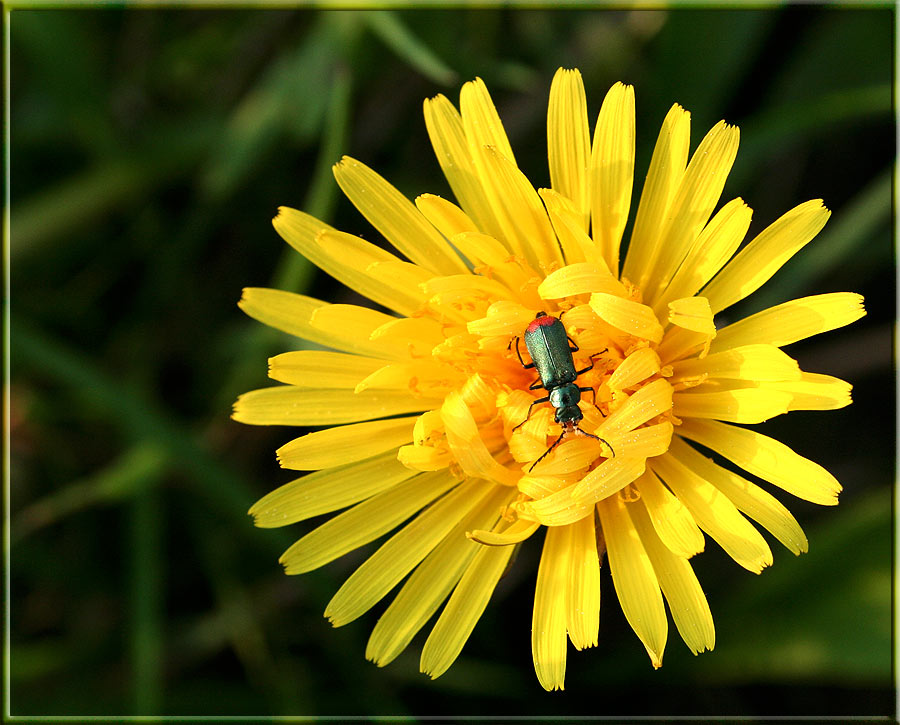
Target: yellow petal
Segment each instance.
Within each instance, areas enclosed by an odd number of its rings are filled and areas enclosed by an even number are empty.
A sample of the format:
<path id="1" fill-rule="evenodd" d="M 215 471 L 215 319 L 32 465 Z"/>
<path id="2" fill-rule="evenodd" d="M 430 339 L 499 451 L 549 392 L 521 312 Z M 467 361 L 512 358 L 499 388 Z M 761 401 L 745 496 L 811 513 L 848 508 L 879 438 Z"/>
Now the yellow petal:
<path id="1" fill-rule="evenodd" d="M 324 523 L 293 544 L 279 559 L 288 574 L 298 574 L 313 570 L 371 541 L 392 529 L 447 491 L 458 484 L 457 480 L 445 471 L 437 473 L 418 474 L 368 499 Z"/>
<path id="2" fill-rule="evenodd" d="M 654 668 L 660 668 L 666 642 L 668 625 L 658 581 L 653 567 L 625 505 L 618 496 L 611 496 L 597 504 L 613 580 L 618 599 L 628 622 L 646 648 Z"/>
<path id="3" fill-rule="evenodd" d="M 671 301 L 668 305 L 668 321 L 672 324 L 685 329 L 712 337 L 716 336 L 716 328 L 713 320 L 713 316 L 707 300 L 703 297 L 689 297 Z"/>
<path id="4" fill-rule="evenodd" d="M 633 282 L 641 289 L 645 289 L 652 273 L 662 240 L 661 232 L 666 222 L 669 208 L 681 182 L 688 158 L 690 139 L 690 114 L 677 104 L 671 107 L 663 123 L 654 149 L 639 205 L 622 275 Z"/>
<path id="5" fill-rule="evenodd" d="M 565 441 L 555 448 L 551 455 L 546 458 L 534 467 L 535 476 L 560 476 L 584 469 L 596 459 L 600 452 L 600 445 L 596 440 L 585 438 L 574 438 Z M 540 453 L 546 452 L 542 449 Z"/>
<path id="6" fill-rule="evenodd" d="M 486 316 L 480 319 L 467 322 L 467 329 L 471 334 L 485 336 L 508 335 L 512 336 L 523 335 L 526 328 L 535 317 L 534 311 L 526 308 L 517 302 L 501 300 L 494 303 L 488 308 Z"/>
<path id="7" fill-rule="evenodd" d="M 720 121 L 706 135 L 694 153 L 682 177 L 667 214 L 668 221 L 663 230 L 652 281 L 645 293 L 645 299 L 655 301 L 667 286 L 692 249 L 696 248 L 699 236 L 717 202 L 737 152 L 740 132 L 737 128 Z"/>
<path id="8" fill-rule="evenodd" d="M 660 378 L 640 388 L 619 408 L 605 419 L 594 433 L 602 438 L 608 436 L 614 436 L 634 429 L 672 408 L 672 387 L 668 382 Z"/>
<path id="9" fill-rule="evenodd" d="M 358 383 L 354 390 L 357 394 L 368 389 L 406 391 L 417 397 L 440 398 L 450 390 L 462 384 L 465 379 L 464 375 L 455 368 L 435 360 L 424 359 L 411 362 L 389 364 L 380 368 Z"/>
<path id="10" fill-rule="evenodd" d="M 792 400 L 788 407 L 789 410 L 831 410 L 843 408 L 851 403 L 851 384 L 832 376 L 809 373 L 803 373 L 800 380 L 763 383 L 761 387 L 781 391 L 792 395 Z"/>
<path id="11" fill-rule="evenodd" d="M 588 506 L 619 491 L 642 475 L 646 466 L 646 459 L 618 457 L 606 460 L 586 475 L 574 488 L 571 493 L 572 502 L 571 509 L 575 510 L 582 505 Z M 549 505 L 544 504 L 554 497 L 550 496 L 534 503 L 535 510 L 543 513 L 549 520 L 550 516 Z M 577 519 L 560 512 L 555 515 L 560 522 Z M 561 496 L 565 491 L 553 495 Z"/>
<path id="12" fill-rule="evenodd" d="M 806 338 L 850 324 L 866 315 L 862 296 L 854 293 L 831 293 L 797 299 L 762 311 L 719 330 L 716 338 L 711 345 L 710 353 L 744 345 L 760 343 L 782 347 Z"/>
<path id="13" fill-rule="evenodd" d="M 672 278 L 668 286 L 654 307 L 658 314 L 662 313 L 670 301 L 695 295 L 723 266 L 735 252 L 743 239 L 751 222 L 752 210 L 738 197 L 724 205 L 702 230 L 687 256 Z"/>
<path id="14" fill-rule="evenodd" d="M 366 647 L 366 658 L 383 667 L 395 659 L 430 618 L 450 593 L 480 548 L 462 536 L 466 528 L 474 526 L 491 526 L 498 517 L 503 500 L 509 497 L 509 490 L 497 489 L 493 495 L 489 496 L 452 530 L 415 570 L 375 625 Z"/>
<path id="15" fill-rule="evenodd" d="M 551 189 L 538 189 L 538 194 L 544 203 L 553 228 L 562 249 L 566 264 L 571 264 L 585 261 L 589 261 L 605 269 L 606 265 L 598 249 L 585 229 L 585 225 L 589 223 L 571 200 Z"/>
<path id="16" fill-rule="evenodd" d="M 607 269 L 590 262 L 580 262 L 565 266 L 549 274 L 538 287 L 538 294 L 545 299 L 557 299 L 565 297 L 596 292 L 605 292 L 611 295 L 621 295 L 623 291 L 621 283 L 613 277 Z"/>
<path id="17" fill-rule="evenodd" d="M 712 378 L 740 379 L 762 381 L 797 380 L 802 376 L 797 362 L 774 345 L 754 344 L 739 347 L 712 354 L 700 359 L 695 358 L 679 361 L 673 364 L 673 382 L 680 378 L 706 375 Z"/>
<path id="18" fill-rule="evenodd" d="M 255 503 L 248 512 L 254 519 L 254 525 L 263 528 L 272 528 L 290 524 L 346 507 L 380 493 L 413 476 L 414 472 L 399 464 L 393 451 L 368 459 L 313 473 L 294 480 L 274 490 Z"/>
<path id="19" fill-rule="evenodd" d="M 631 335 L 657 343 L 661 341 L 663 334 L 663 329 L 650 307 L 636 302 L 603 292 L 598 292 L 591 295 L 590 306 L 599 317 L 614 327 Z"/>
<path id="20" fill-rule="evenodd" d="M 652 275 L 644 292 L 644 299 L 649 305 L 654 305 L 693 246 L 719 200 L 727 177 L 736 156 L 739 140 L 738 128 L 721 121 L 709 131 L 692 156 L 667 214 L 669 221 L 665 229 Z"/>
<path id="21" fill-rule="evenodd" d="M 467 274 L 438 277 L 434 277 L 420 286 L 424 293 L 429 296 L 438 295 L 453 291 L 458 291 L 470 294 L 474 298 L 478 298 L 489 301 L 500 299 L 514 299 L 518 297 L 512 293 L 510 289 L 496 280 L 477 274 Z"/>
<path id="22" fill-rule="evenodd" d="M 486 86 L 480 77 L 473 80 L 464 84 L 460 92 L 460 107 L 463 125 L 471 153 L 474 157 L 474 149 L 490 145 L 515 165 L 514 155 L 501 121 Z"/>
<path id="23" fill-rule="evenodd" d="M 298 294 L 265 288 L 245 288 L 238 306 L 249 316 L 273 328 L 316 343 L 353 353 L 390 359 L 402 359 L 410 357 L 408 352 L 389 342 L 370 342 L 368 331 L 362 339 L 352 330 L 346 330 L 342 328 L 318 329 L 311 324 L 314 314 L 324 307 L 331 307 L 327 303 Z M 387 315 L 371 310 L 366 310 L 381 321 L 394 319 Z"/>
<path id="24" fill-rule="evenodd" d="M 305 212 L 289 207 L 283 206 L 278 208 L 278 213 L 272 221 L 273 225 L 283 239 L 296 250 L 319 266 L 321 253 L 317 249 L 315 245 L 315 238 L 321 231 L 334 230 L 332 226 Z M 390 253 L 380 250 L 385 255 L 389 257 Z M 378 254 L 377 250 L 372 252 Z"/>
<path id="25" fill-rule="evenodd" d="M 269 377 L 280 382 L 310 388 L 354 388 L 358 382 L 385 364 L 385 360 L 381 359 L 320 350 L 303 350 L 280 354 L 269 359 Z"/>
<path id="26" fill-rule="evenodd" d="M 566 600 L 567 607 L 566 626 L 573 645 L 579 650 L 589 647 L 597 646 L 599 625 L 600 599 L 600 566 L 597 548 L 597 540 L 593 516 L 587 516 L 567 527 L 569 538 L 569 570 L 566 580 L 567 591 Z"/>
<path id="27" fill-rule="evenodd" d="M 587 354 L 595 352 L 601 354 L 608 350 L 609 342 L 621 349 L 629 349 L 636 344 L 633 337 L 600 319 L 588 304 L 582 304 L 569 308 L 565 315 L 565 324 L 568 330 L 575 332 L 582 353 Z"/>
<path id="28" fill-rule="evenodd" d="M 671 448 L 672 455 L 686 466 L 692 469 L 726 495 L 739 510 L 765 528 L 786 547 L 796 555 L 808 551 L 808 543 L 804 532 L 790 512 L 776 499 L 761 488 L 732 472 L 717 465 L 680 439 L 676 439 Z"/>
<path id="29" fill-rule="evenodd" d="M 406 354 L 400 355 L 398 351 L 390 357 L 397 359 L 409 358 L 415 351 L 408 350 L 406 345 L 393 343 L 387 339 L 375 340 L 374 333 L 388 324 L 397 320 L 396 318 L 366 307 L 343 304 L 333 304 L 319 306 L 312 313 L 309 319 L 309 325 L 321 334 L 332 335 L 339 340 L 348 338 L 369 341 L 368 348 L 401 350 Z"/>
<path id="30" fill-rule="evenodd" d="M 335 230 L 324 230 L 317 236 L 316 243 L 335 263 L 337 270 L 333 275 L 364 296 L 404 315 L 415 314 L 423 305 L 426 300 L 417 285 L 429 277 L 429 272 L 392 255 L 385 257 L 368 253 L 359 249 L 364 245 L 374 246 L 355 236 Z M 397 284 L 396 275 L 401 275 L 406 284 Z"/>
<path id="31" fill-rule="evenodd" d="M 496 388 L 486 382 L 479 373 L 472 373 L 460 389 L 460 395 L 472 413 L 479 421 L 484 422 L 490 419 L 494 419 L 496 415 Z"/>
<path id="32" fill-rule="evenodd" d="M 358 160 L 345 156 L 333 168 L 335 177 L 343 192 L 372 225 L 397 249 L 414 263 L 436 274 L 453 274 L 466 272 L 465 265 L 443 238 L 407 198 L 381 176 Z"/>
<path id="33" fill-rule="evenodd" d="M 521 518 L 531 521 L 535 521 L 545 526 L 553 527 L 564 526 L 591 514 L 592 502 L 585 499 L 576 499 L 571 495 L 575 485 L 570 485 L 539 500 L 531 501 L 517 502 L 513 506 Z M 619 488 L 624 487 L 628 482 L 624 482 Z M 618 468 L 623 467 L 620 461 Z"/>
<path id="34" fill-rule="evenodd" d="M 433 279 L 441 279 L 446 277 L 436 277 L 425 268 L 412 263 L 399 260 L 373 262 L 367 265 L 365 272 L 377 281 L 395 286 L 411 292 L 415 287 L 425 295 L 424 286 Z M 471 276 L 467 274 L 463 276 Z"/>
<path id="35" fill-rule="evenodd" d="M 800 498 L 823 505 L 836 505 L 841 486 L 834 477 L 818 464 L 800 456 L 784 444 L 754 431 L 714 421 L 692 419 L 685 420 L 679 430 L 679 435 L 686 437 L 718 453 L 752 474 L 772 483 Z"/>
<path id="36" fill-rule="evenodd" d="M 420 671 L 435 679 L 445 672 L 454 662 L 487 605 L 499 579 L 506 569 L 514 547 L 491 547 L 481 546 L 478 550 L 453 592 L 423 647 L 420 660 Z"/>
<path id="37" fill-rule="evenodd" d="M 426 342 L 423 346 L 410 345 L 407 340 L 393 339 L 389 336 L 378 337 L 378 333 L 392 323 L 399 323 L 398 319 L 369 308 L 354 305 L 340 304 L 318 306 L 312 313 L 309 320 L 310 326 L 316 330 L 319 336 L 332 337 L 342 344 L 333 346 L 348 347 L 344 340 L 359 340 L 359 346 L 364 348 L 389 351 L 391 355 L 381 355 L 394 360 L 407 360 L 412 357 L 420 357 L 431 354 L 431 345 Z"/>
<path id="38" fill-rule="evenodd" d="M 673 413 L 680 418 L 708 418 L 747 424 L 761 423 L 771 418 L 788 412 L 792 399 L 791 394 L 762 388 L 748 388 L 715 392 L 695 392 L 707 389 L 704 387 L 673 394 Z"/>
<path id="39" fill-rule="evenodd" d="M 411 297 L 405 291 L 372 279 L 365 271 L 369 264 L 379 261 L 400 261 L 394 255 L 358 237 L 338 231 L 302 212 L 286 207 L 280 207 L 277 215 L 273 220 L 273 225 L 280 235 L 294 248 L 334 278 L 363 295 L 400 313 L 407 314 L 414 312 L 420 304 L 415 291 Z"/>
<path id="40" fill-rule="evenodd" d="M 538 500 L 564 489 L 570 488 L 578 474 L 562 476 L 556 475 L 544 476 L 529 474 L 522 477 L 517 485 L 519 492 L 534 499 Z M 530 502 L 516 505 L 521 513 L 521 506 L 531 506 Z M 535 517 L 531 516 L 528 521 L 534 521 Z"/>
<path id="41" fill-rule="evenodd" d="M 765 283 L 792 256 L 816 236 L 831 215 L 820 200 L 812 200 L 798 206 L 785 214 L 763 231 L 740 251 L 703 290 L 703 295 L 709 299 L 713 312 L 717 313 L 749 295 Z"/>
<path id="42" fill-rule="evenodd" d="M 695 357 L 704 358 L 708 352 L 712 339 L 711 335 L 675 326 L 668 330 L 661 344 L 657 346 L 657 352 L 664 367 L 684 358 Z"/>
<path id="43" fill-rule="evenodd" d="M 765 540 L 747 519 L 743 517 L 736 507 L 711 484 L 672 456 L 666 455 L 651 459 L 650 465 L 688 509 L 700 528 L 707 532 L 737 563 L 754 573 L 759 573 L 773 562 L 771 550 Z"/>
<path id="44" fill-rule="evenodd" d="M 411 440 L 416 417 L 399 418 L 340 426 L 308 434 L 292 441 L 278 449 L 276 453 L 280 465 L 285 468 L 300 470 L 316 470 L 366 459 L 384 452 L 394 450 Z"/>
<path id="45" fill-rule="evenodd" d="M 438 161 L 459 204 L 480 230 L 495 236 L 499 234 L 500 230 L 483 189 L 469 151 L 468 143 L 460 114 L 447 98 L 442 95 L 424 101 L 424 113 L 427 130 Z"/>
<path id="46" fill-rule="evenodd" d="M 387 321 L 371 330 L 368 334 L 369 339 L 383 343 L 391 343 L 407 351 L 407 357 L 420 359 L 429 357 L 433 348 L 445 340 L 445 326 L 437 320 L 426 317 L 400 318 L 392 318 L 388 317 Z"/>
<path id="47" fill-rule="evenodd" d="M 652 470 L 648 470 L 634 482 L 656 534 L 665 546 L 679 557 L 688 558 L 704 550 L 705 540 L 702 532 L 683 503 L 664 486 Z"/>
<path id="48" fill-rule="evenodd" d="M 288 244 L 314 264 L 327 273 L 333 276 L 343 273 L 340 263 L 320 248 L 316 241 L 318 234 L 326 230 L 334 231 L 333 227 L 305 212 L 288 207 L 283 206 L 278 208 L 278 212 L 272 223 L 277 232 Z M 377 258 L 387 259 L 392 257 L 390 253 L 360 240 L 360 255 L 371 255 Z M 343 279 L 336 277 L 349 286 L 353 286 L 352 279 Z"/>
<path id="49" fill-rule="evenodd" d="M 660 455 L 666 451 L 673 434 L 673 427 L 671 422 L 665 421 L 654 425 L 642 427 L 615 435 L 608 435 L 607 444 L 618 455 L 635 458 L 645 458 Z"/>
<path id="50" fill-rule="evenodd" d="M 536 275 L 525 265 L 524 261 L 510 255 L 509 251 L 497 238 L 478 232 L 464 232 L 452 238 L 452 243 L 475 265 L 478 273 L 495 278 L 511 290 L 518 291 L 522 302 L 526 302 L 531 296 L 524 289 L 533 285 L 532 278 L 536 281 Z M 538 307 L 540 303 L 535 295 L 533 304 Z"/>
<path id="51" fill-rule="evenodd" d="M 601 107 L 594 133 L 590 165 L 591 216 L 592 236 L 610 270 L 616 274 L 619 269 L 619 248 L 623 231 L 628 218 L 633 184 L 635 147 L 635 104 L 633 87 L 617 82 L 608 92 Z"/>
<path id="52" fill-rule="evenodd" d="M 608 380 L 607 384 L 611 390 L 623 390 L 634 386 L 659 372 L 661 366 L 659 356 L 652 348 L 639 348 L 626 357 L 619 365 Z"/>
<path id="53" fill-rule="evenodd" d="M 455 390 L 447 396 L 441 408 L 441 416 L 446 428 L 447 441 L 460 467 L 470 476 L 487 479 L 505 485 L 515 485 L 521 474 L 505 467 L 494 459 L 482 440 L 476 423 L 465 402 Z"/>
<path id="54" fill-rule="evenodd" d="M 687 559 L 676 555 L 657 537 L 646 511 L 638 505 L 628 505 L 628 509 L 637 532 L 648 556 L 673 616 L 674 621 L 683 639 L 691 651 L 696 654 L 706 650 L 713 650 L 715 643 L 715 633 L 713 620 L 706 597 Z"/>
<path id="55" fill-rule="evenodd" d="M 510 259 L 510 253 L 498 239 L 490 235 L 472 231 L 474 232 L 462 232 L 452 238 L 453 243 L 475 264 L 486 265 L 493 267 L 499 267 Z"/>
<path id="56" fill-rule="evenodd" d="M 503 530 L 497 531 L 492 531 L 477 529 L 466 533 L 466 537 L 481 544 L 489 546 L 508 546 L 520 543 L 530 537 L 539 528 L 540 524 L 520 519 L 509 525 L 501 521 L 498 525 Z"/>
<path id="57" fill-rule="evenodd" d="M 418 471 L 437 471 L 448 467 L 454 460 L 449 450 L 440 449 L 425 445 L 414 444 L 402 446 L 398 449 L 397 458 L 405 467 Z"/>
<path id="58" fill-rule="evenodd" d="M 476 162 L 480 170 L 482 183 L 490 198 L 495 215 L 503 231 L 503 237 L 515 253 L 529 262 L 533 268 L 548 270 L 562 264 L 562 254 L 545 209 L 534 187 L 513 162 L 494 146 L 483 146 L 472 152 L 477 153 Z"/>
<path id="59" fill-rule="evenodd" d="M 456 235 L 467 232 L 477 232 L 477 227 L 464 211 L 451 202 L 437 195 L 425 193 L 415 198 L 415 203 L 417 208 L 428 220 L 445 238 L 450 239 Z"/>
<path id="60" fill-rule="evenodd" d="M 590 132 L 588 122 L 586 96 L 580 72 L 576 69 L 571 70 L 559 68 L 554 76 L 550 92 L 547 122 L 548 148 L 550 177 L 553 190 L 572 201 L 581 220 L 581 228 L 587 232 L 590 212 L 590 202 L 588 172 L 591 155 Z"/>
<path id="61" fill-rule="evenodd" d="M 389 539 L 347 579 L 326 607 L 325 616 L 336 627 L 342 626 L 359 617 L 385 596 L 402 579 L 463 519 L 494 490 L 479 480 L 468 480 L 457 486 L 454 490 L 420 513 L 417 517 Z M 443 474 L 422 474 L 426 476 Z"/>
<path id="62" fill-rule="evenodd" d="M 314 310 L 328 303 L 303 295 L 266 288 L 244 288 L 238 306 L 249 316 L 269 326 L 294 336 L 320 342 L 325 339 L 321 332 L 314 330 L 309 324 L 309 320 Z M 319 339 L 311 336 L 316 335 Z"/>
<path id="63" fill-rule="evenodd" d="M 277 425 L 310 426 L 335 425 L 423 411 L 438 406 L 441 401 L 416 398 L 407 392 L 383 391 L 367 391 L 357 394 L 344 390 L 323 390 L 299 388 L 295 386 L 277 386 L 248 392 L 240 396 L 234 405 L 233 420 L 254 425 Z"/>
<path id="64" fill-rule="evenodd" d="M 531 641 L 535 672 L 543 688 L 548 691 L 564 689 L 567 640 L 566 642 L 567 595 L 570 561 L 569 532 L 568 527 L 552 527 L 547 530 L 538 571 L 533 612 Z"/>

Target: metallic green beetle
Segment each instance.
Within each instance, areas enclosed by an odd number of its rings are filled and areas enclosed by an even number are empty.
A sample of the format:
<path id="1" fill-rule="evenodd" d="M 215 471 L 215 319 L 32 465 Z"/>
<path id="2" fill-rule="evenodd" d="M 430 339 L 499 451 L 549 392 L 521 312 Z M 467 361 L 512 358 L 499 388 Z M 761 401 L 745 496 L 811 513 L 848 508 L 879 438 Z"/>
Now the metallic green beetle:
<path id="1" fill-rule="evenodd" d="M 548 390 L 548 395 L 532 401 L 525 419 L 512 430 L 526 423 L 535 405 L 548 402 L 555 408 L 555 421 L 564 428 L 556 441 L 529 467 L 529 472 L 561 442 L 567 433 L 575 433 L 608 443 L 597 436 L 583 431 L 578 424 L 584 417 L 578 405 L 582 392 L 592 391 L 596 406 L 596 390 L 591 387 L 581 387 L 576 384 L 577 377 L 593 368 L 593 355 L 589 367 L 576 371 L 572 354 L 580 349 L 568 336 L 566 330 L 560 319 L 540 311 L 529 325 L 524 334 L 527 349 L 532 359 L 527 365 L 522 359 L 518 344 L 519 338 L 515 338 L 516 350 L 520 362 L 525 369 L 536 368 L 540 379 L 528 388 L 534 390 L 542 388 Z"/>

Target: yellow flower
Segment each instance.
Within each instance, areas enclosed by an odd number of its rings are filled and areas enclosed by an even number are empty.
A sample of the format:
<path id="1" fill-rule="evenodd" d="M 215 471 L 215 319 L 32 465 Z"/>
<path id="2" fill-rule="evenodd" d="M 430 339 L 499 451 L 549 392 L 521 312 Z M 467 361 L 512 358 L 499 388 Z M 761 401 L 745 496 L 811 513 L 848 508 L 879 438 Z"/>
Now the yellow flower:
<path id="1" fill-rule="evenodd" d="M 841 486 L 827 471 L 774 439 L 734 424 L 754 424 L 793 410 L 829 410 L 850 404 L 850 384 L 826 375 L 805 372 L 780 348 L 863 317 L 862 297 L 846 292 L 793 300 L 717 329 L 713 316 L 752 293 L 819 232 L 830 214 L 819 199 L 792 208 L 739 250 L 752 212 L 739 197 L 715 210 L 738 148 L 738 128 L 719 122 L 689 156 L 690 114 L 675 104 L 663 121 L 625 254 L 621 242 L 632 201 L 635 137 L 634 89 L 619 82 L 606 95 L 591 140 L 584 89 L 579 71 L 559 69 L 552 84 L 547 120 L 551 189 L 536 190 L 521 172 L 484 83 L 478 79 L 462 87 L 459 111 L 441 95 L 424 102 L 427 132 L 459 205 L 428 193 L 411 202 L 364 163 L 345 157 L 333 170 L 345 195 L 402 256 L 335 229 L 300 211 L 282 207 L 273 225 L 290 245 L 336 279 L 396 314 L 263 288 L 246 289 L 239 306 L 258 321 L 335 351 L 301 350 L 272 357 L 268 374 L 283 385 L 246 393 L 236 402 L 234 419 L 256 425 L 333 426 L 290 441 L 277 452 L 283 467 L 312 472 L 264 496 L 250 511 L 259 527 L 282 526 L 341 509 L 347 509 L 298 540 L 280 559 L 289 575 L 310 571 L 401 526 L 350 576 L 328 605 L 324 615 L 337 627 L 358 618 L 406 579 L 370 635 L 366 656 L 381 667 L 394 659 L 443 604 L 421 654 L 421 670 L 436 678 L 452 664 L 470 635 L 519 543 L 545 528 L 533 610 L 532 645 L 536 674 L 546 690 L 563 689 L 568 638 L 578 650 L 597 645 L 602 561 L 606 555 L 619 603 L 656 668 L 662 661 L 668 628 L 664 597 L 681 637 L 695 654 L 715 645 L 710 607 L 689 563 L 709 536 L 739 564 L 756 574 L 772 563 L 772 552 L 751 518 L 796 555 L 807 550 L 806 536 L 786 508 L 764 488 L 721 465 L 721 459 L 801 499 L 833 506 Z M 539 312 L 561 319 L 573 346 L 580 402 L 557 422 L 550 403 L 531 404 L 545 395 L 518 344 Z M 556 345 L 542 373 L 560 373 L 567 351 Z M 693 444 L 718 454 L 712 460 Z"/>

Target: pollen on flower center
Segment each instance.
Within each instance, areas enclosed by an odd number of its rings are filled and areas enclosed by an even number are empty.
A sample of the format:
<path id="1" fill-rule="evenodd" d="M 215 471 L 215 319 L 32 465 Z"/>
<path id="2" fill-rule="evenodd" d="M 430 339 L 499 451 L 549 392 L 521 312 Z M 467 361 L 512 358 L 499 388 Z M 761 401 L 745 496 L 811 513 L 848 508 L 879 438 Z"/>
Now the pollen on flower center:
<path id="1" fill-rule="evenodd" d="M 558 525 L 628 483 L 628 475 L 608 476 L 615 471 L 605 469 L 597 476 L 613 483 L 604 486 L 584 485 L 584 478 L 606 462 L 630 473 L 667 449 L 672 433 L 672 387 L 665 381 L 672 373 L 671 366 L 664 366 L 659 355 L 663 326 L 652 309 L 640 303 L 640 291 L 632 284 L 615 279 L 602 264 L 579 263 L 559 267 L 543 278 L 519 258 L 504 258 L 476 268 L 475 274 L 433 278 L 420 286 L 430 296 L 417 319 L 430 318 L 442 332 L 429 357 L 420 358 L 422 368 L 435 364 L 453 371 L 437 376 L 443 384 L 459 381 L 440 409 L 425 415 L 430 424 L 418 426 L 414 442 L 400 449 L 400 461 L 423 472 L 450 457 L 459 476 L 477 476 L 515 487 L 524 496 L 515 510 L 520 519 Z M 486 235 L 461 234 L 457 240 L 474 259 L 490 258 L 489 248 L 501 244 Z M 532 505 L 562 491 L 574 496 L 577 506 L 557 495 L 558 506 L 550 508 Z M 421 375 L 415 377 L 415 394 L 428 395 Z M 528 350 L 529 337 L 540 340 L 536 360 Z M 461 314 L 469 318 L 464 325 L 456 321 Z M 691 338 L 695 347 L 703 342 Z"/>

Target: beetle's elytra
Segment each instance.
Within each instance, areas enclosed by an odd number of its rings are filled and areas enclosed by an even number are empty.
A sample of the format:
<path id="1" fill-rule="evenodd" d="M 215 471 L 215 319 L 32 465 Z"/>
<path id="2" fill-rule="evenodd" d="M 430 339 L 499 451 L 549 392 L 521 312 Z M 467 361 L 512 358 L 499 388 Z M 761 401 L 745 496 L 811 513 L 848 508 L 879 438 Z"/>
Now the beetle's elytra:
<path id="1" fill-rule="evenodd" d="M 529 472 L 561 442 L 567 433 L 574 433 L 603 441 L 599 437 L 583 431 L 578 424 L 584 416 L 578 406 L 582 392 L 591 391 L 596 399 L 596 391 L 591 387 L 577 386 L 577 377 L 593 368 L 593 359 L 589 367 L 576 371 L 572 354 L 580 349 L 568 336 L 566 330 L 560 319 L 540 311 L 527 327 L 524 336 L 527 349 L 532 359 L 527 365 L 522 359 L 518 343 L 520 338 L 515 338 L 516 351 L 520 362 L 525 369 L 536 368 L 540 379 L 530 386 L 529 390 L 546 389 L 549 395 L 532 401 L 526 418 L 514 428 L 520 427 L 528 420 L 535 405 L 548 402 L 555 408 L 555 421 L 564 428 L 556 441 L 529 467 Z"/>

